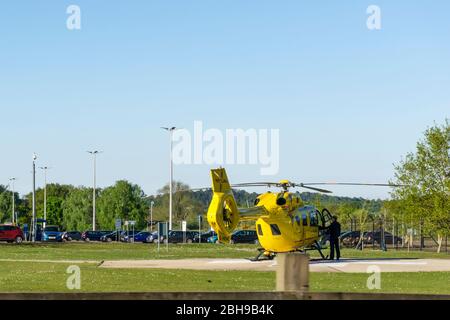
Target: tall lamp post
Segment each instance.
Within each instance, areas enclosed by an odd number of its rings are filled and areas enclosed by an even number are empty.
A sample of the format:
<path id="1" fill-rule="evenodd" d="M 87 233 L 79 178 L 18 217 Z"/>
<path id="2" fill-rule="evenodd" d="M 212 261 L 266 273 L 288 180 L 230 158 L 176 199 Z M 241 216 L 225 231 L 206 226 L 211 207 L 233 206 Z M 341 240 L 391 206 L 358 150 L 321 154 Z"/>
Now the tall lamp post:
<path id="1" fill-rule="evenodd" d="M 36 183 L 35 179 L 36 173 L 36 165 L 35 163 L 37 159 L 37 156 L 34 152 L 33 156 L 32 175 L 32 191 L 33 189 L 32 196 L 32 228 L 31 232 L 32 238 L 32 242 L 35 242 L 36 238 L 36 187 Z"/>
<path id="2" fill-rule="evenodd" d="M 15 179 L 17 178 L 14 177 L 10 178 L 12 190 L 11 189 L 12 195 L 12 223 L 15 224 L 16 224 L 15 213 L 15 193 L 14 182 L 17 180 Z"/>
<path id="3" fill-rule="evenodd" d="M 152 233 L 153 229 L 152 231 L 153 225 L 153 213 L 154 201 L 151 201 L 150 206 L 150 230 Z"/>
<path id="4" fill-rule="evenodd" d="M 47 170 L 52 169 L 44 165 L 44 167 L 40 167 L 44 172 L 44 221 L 43 226 L 45 230 L 46 225 L 47 215 Z"/>
<path id="5" fill-rule="evenodd" d="M 175 127 L 161 127 L 162 129 L 167 131 L 169 132 L 170 146 L 170 171 L 169 192 L 169 231 L 172 230 L 172 223 L 173 203 L 173 152 L 173 132 L 178 129 Z"/>
<path id="6" fill-rule="evenodd" d="M 89 153 L 93 156 L 93 209 L 92 226 L 92 230 L 95 231 L 96 229 L 96 158 L 97 154 L 102 153 L 101 151 L 94 150 L 92 151 L 86 151 Z"/>

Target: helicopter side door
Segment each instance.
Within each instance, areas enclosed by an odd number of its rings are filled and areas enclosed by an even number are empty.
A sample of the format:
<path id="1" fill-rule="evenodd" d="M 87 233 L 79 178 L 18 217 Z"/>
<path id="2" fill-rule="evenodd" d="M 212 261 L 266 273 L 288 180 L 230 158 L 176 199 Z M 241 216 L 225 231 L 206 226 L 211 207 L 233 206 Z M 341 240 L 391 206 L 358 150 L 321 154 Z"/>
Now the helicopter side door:
<path id="1" fill-rule="evenodd" d="M 332 215 L 328 209 L 324 209 L 320 212 L 321 211 L 317 211 L 317 212 L 319 216 L 321 225 L 321 229 L 326 229 L 331 225 L 332 221 Z"/>
<path id="2" fill-rule="evenodd" d="M 318 235 L 318 231 L 317 218 L 315 214 L 315 208 L 311 206 L 306 206 L 299 209 L 297 214 L 300 220 L 301 227 L 302 231 L 301 236 L 303 244 L 308 243 L 317 239 Z"/>

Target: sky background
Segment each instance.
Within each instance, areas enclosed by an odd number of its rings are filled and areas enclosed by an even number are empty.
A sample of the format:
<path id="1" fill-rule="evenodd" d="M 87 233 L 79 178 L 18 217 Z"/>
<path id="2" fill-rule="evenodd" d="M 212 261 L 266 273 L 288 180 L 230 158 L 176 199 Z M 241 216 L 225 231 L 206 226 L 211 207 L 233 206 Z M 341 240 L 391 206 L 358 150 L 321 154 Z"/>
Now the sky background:
<path id="1" fill-rule="evenodd" d="M 11 176 L 17 176 L 16 189 L 22 193 L 31 191 L 31 161 L 33 151 L 38 154 L 38 166 L 51 165 L 47 181 L 90 186 L 92 182 L 92 162 L 85 150 L 96 149 L 104 151 L 98 158 L 98 184 L 103 188 L 122 178 L 140 185 L 149 195 L 168 182 L 168 136 L 159 127 L 171 125 L 192 129 L 195 120 L 202 120 L 205 128 L 281 129 L 280 174 L 272 178 L 260 177 L 260 166 L 228 166 L 228 174 L 233 183 L 286 178 L 296 182 L 327 181 L 384 183 L 393 177 L 393 166 L 407 153 L 413 151 L 424 130 L 435 122 L 442 123 L 450 114 L 450 1 L 264 1 L 260 0 L 208 1 L 80 1 L 29 1 L 17 0 L 0 3 L 0 184 L 6 185 Z M 208 165 L 175 166 L 175 178 L 195 187 L 210 186 Z M 337 195 L 387 198 L 389 189 L 364 187 L 331 187 Z M 366 8 L 373 3 L 381 7 L 382 31 L 369 31 L 366 26 Z M 66 9 L 71 3 L 81 7 L 81 30 L 71 31 L 66 28 Z M 38 171 L 37 184 L 43 186 L 43 173 Z"/>

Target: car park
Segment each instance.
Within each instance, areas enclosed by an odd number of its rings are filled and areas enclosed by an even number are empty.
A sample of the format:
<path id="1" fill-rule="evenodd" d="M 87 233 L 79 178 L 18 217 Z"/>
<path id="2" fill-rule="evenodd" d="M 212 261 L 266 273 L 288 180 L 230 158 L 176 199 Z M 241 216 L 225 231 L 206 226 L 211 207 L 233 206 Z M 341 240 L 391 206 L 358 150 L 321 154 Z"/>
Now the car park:
<path id="1" fill-rule="evenodd" d="M 152 242 L 150 236 L 151 238 L 152 233 L 146 231 L 142 231 L 137 233 L 133 236 L 134 235 L 130 233 L 123 235 L 122 240 L 122 241 L 127 242 L 139 242 L 148 243 Z"/>
<path id="2" fill-rule="evenodd" d="M 148 240 L 149 243 L 158 243 L 159 239 L 159 235 L 157 231 L 153 231 L 155 232 L 151 232 L 149 237 Z"/>
<path id="3" fill-rule="evenodd" d="M 383 236 L 383 232 L 379 230 L 379 231 L 372 232 L 368 232 L 365 236 L 365 243 L 377 245 L 381 244 L 382 242 L 381 240 Z M 392 235 L 393 234 L 386 231 L 384 231 L 384 243 L 386 244 L 390 244 L 399 245 L 404 241 L 400 237 Z"/>
<path id="4" fill-rule="evenodd" d="M 19 227 L 11 225 L 0 225 L 0 241 L 6 241 L 10 243 L 14 242 L 17 243 L 22 243 L 24 239 L 24 235 L 22 231 Z"/>
<path id="5" fill-rule="evenodd" d="M 106 234 L 109 234 L 113 231 L 86 231 L 82 233 L 82 240 L 87 241 L 85 242 L 94 241 L 101 241 L 101 237 Z"/>
<path id="6" fill-rule="evenodd" d="M 255 230 L 238 230 L 233 233 L 230 238 L 230 242 L 231 244 L 240 243 L 250 243 L 257 244 L 259 243 L 258 238 L 258 236 Z"/>
<path id="7" fill-rule="evenodd" d="M 319 243 L 320 246 L 323 247 L 328 246 L 330 243 L 330 236 L 328 232 L 324 232 L 320 238 Z M 344 235 L 348 234 L 348 232 L 346 231 L 342 232 L 339 238 L 341 239 Z M 359 236 L 359 231 L 358 234 Z"/>
<path id="8" fill-rule="evenodd" d="M 199 232 L 187 231 L 186 232 L 180 231 L 170 231 L 168 235 L 168 242 L 171 243 L 185 243 L 183 242 L 189 243 L 193 243 L 194 238 L 198 233 Z M 162 240 L 167 243 L 167 240 L 163 235 Z"/>
<path id="9" fill-rule="evenodd" d="M 217 234 L 213 231 L 209 231 L 204 233 L 198 234 L 196 235 L 193 240 L 194 243 L 207 243 L 209 238 L 214 236 Z"/>
<path id="10" fill-rule="evenodd" d="M 66 241 L 78 241 L 82 240 L 82 233 L 78 231 L 69 231 L 64 233 L 63 238 Z"/>
<path id="11" fill-rule="evenodd" d="M 340 240 L 342 246 L 350 248 L 355 248 L 358 244 L 360 242 L 361 232 L 359 231 L 349 231 L 342 234 L 341 233 Z M 363 239 L 363 243 L 365 244 L 369 244 L 373 243 L 370 241 L 369 243 L 368 238 L 369 232 L 364 232 Z"/>
<path id="12" fill-rule="evenodd" d="M 244 243 L 259 244 L 258 238 L 257 234 L 255 230 L 237 230 L 231 235 L 230 240 L 230 244 Z M 217 234 L 213 236 L 208 238 L 207 242 L 210 243 L 219 243 Z"/>
<path id="13" fill-rule="evenodd" d="M 46 242 L 53 242 L 51 241 L 61 242 L 65 239 L 63 239 L 64 232 L 60 231 L 59 227 L 57 226 L 46 226 L 43 230 L 41 238 L 41 241 Z"/>
<path id="14" fill-rule="evenodd" d="M 113 231 L 109 233 L 105 233 L 100 237 L 100 241 L 104 242 L 121 241 L 123 241 L 122 240 L 126 234 L 126 231 Z"/>
<path id="15" fill-rule="evenodd" d="M 207 240 L 208 243 L 219 243 L 218 239 L 218 235 L 216 233 L 216 235 L 209 237 Z"/>

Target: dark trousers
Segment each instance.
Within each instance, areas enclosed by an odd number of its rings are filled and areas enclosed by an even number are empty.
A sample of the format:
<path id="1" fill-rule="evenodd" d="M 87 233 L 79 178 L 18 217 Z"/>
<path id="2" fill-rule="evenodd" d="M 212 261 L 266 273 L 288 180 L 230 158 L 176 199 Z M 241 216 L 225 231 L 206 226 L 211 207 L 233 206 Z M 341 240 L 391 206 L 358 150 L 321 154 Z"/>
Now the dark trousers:
<path id="1" fill-rule="evenodd" d="M 330 239 L 330 260 L 334 260 L 335 253 L 336 251 L 336 256 L 339 261 L 340 257 L 340 247 L 339 240 L 338 238 L 336 239 Z"/>

